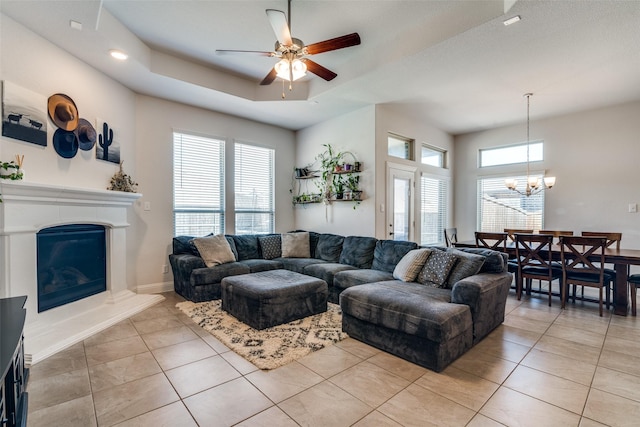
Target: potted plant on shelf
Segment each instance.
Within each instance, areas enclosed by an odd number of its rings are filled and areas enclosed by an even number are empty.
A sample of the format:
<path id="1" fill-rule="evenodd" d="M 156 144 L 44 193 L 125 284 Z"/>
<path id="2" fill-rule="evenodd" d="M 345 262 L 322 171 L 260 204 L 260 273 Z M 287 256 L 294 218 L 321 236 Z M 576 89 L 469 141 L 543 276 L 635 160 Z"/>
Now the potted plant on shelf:
<path id="1" fill-rule="evenodd" d="M 344 195 L 344 191 L 346 184 L 342 176 L 340 175 L 334 175 L 333 178 L 333 187 L 336 197 L 336 199 L 341 200 L 343 199 Z"/>
<path id="2" fill-rule="evenodd" d="M 351 195 L 351 197 L 350 198 L 355 200 L 360 198 L 361 191 L 359 189 L 359 184 L 360 176 L 358 175 L 349 174 L 346 181 L 346 185 Z"/>

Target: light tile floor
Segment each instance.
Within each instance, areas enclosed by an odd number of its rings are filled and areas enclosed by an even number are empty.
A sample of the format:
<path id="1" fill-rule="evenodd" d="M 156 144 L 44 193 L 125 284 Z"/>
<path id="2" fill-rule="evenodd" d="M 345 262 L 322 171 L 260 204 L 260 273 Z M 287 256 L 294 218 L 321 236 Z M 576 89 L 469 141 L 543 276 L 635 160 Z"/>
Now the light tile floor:
<path id="1" fill-rule="evenodd" d="M 31 367 L 28 426 L 242 426 L 466 426 L 559 426 L 640 425 L 640 319 L 606 314 L 600 319 L 596 304 L 578 302 L 561 311 L 557 301 L 549 308 L 545 296 L 524 297 L 520 302 L 510 293 L 505 323 L 441 373 L 435 373 L 349 338 L 274 371 L 261 371 L 242 359 L 176 309 L 175 304 L 183 299 L 173 292 L 165 294 L 166 300 Z"/>

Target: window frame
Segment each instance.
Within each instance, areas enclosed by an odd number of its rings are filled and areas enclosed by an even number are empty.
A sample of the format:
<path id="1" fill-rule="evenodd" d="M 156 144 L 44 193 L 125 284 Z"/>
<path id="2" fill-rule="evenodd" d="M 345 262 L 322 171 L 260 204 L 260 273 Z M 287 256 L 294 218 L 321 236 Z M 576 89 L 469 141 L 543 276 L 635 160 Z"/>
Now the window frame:
<path id="1" fill-rule="evenodd" d="M 275 171 L 276 151 L 273 147 L 246 141 L 234 140 L 234 208 L 233 212 L 234 218 L 234 234 L 269 234 L 274 232 L 275 228 Z M 239 146 L 251 147 L 257 150 L 265 150 L 269 152 L 270 159 L 266 162 L 270 163 L 270 172 L 268 188 L 269 195 L 268 209 L 254 209 L 238 208 L 239 190 L 238 185 L 239 181 L 238 160 Z M 269 219 L 267 220 L 268 225 L 267 230 L 256 231 L 253 229 L 247 233 L 243 232 L 241 227 L 239 227 L 238 220 L 239 214 L 254 214 L 267 215 Z"/>
<path id="2" fill-rule="evenodd" d="M 422 165 L 434 167 L 441 169 L 447 169 L 447 151 L 438 147 L 422 142 L 420 148 L 420 162 Z M 423 155 L 423 150 L 426 149 L 439 154 L 440 165 L 434 165 L 427 163 L 423 161 L 424 156 Z"/>
<path id="3" fill-rule="evenodd" d="M 440 245 L 444 244 L 444 239 L 443 230 L 448 227 L 449 219 L 449 205 L 451 178 L 446 176 L 421 172 L 420 175 L 420 202 L 419 206 L 420 236 L 420 245 Z M 437 191 L 438 192 L 437 211 L 437 223 L 430 232 L 429 234 L 433 234 L 437 237 L 435 241 L 423 241 L 425 233 L 425 196 L 427 195 L 425 187 L 425 180 L 431 180 L 436 181 L 440 187 Z"/>
<path id="4" fill-rule="evenodd" d="M 540 145 L 540 158 L 530 158 L 529 163 L 544 161 L 544 139 L 539 139 L 528 142 L 523 142 L 514 144 L 484 148 L 480 148 L 478 151 L 478 167 L 482 169 L 487 168 L 508 166 L 522 164 L 527 164 L 526 156 L 523 160 L 519 159 L 516 161 L 483 165 L 483 153 L 495 152 L 503 150 L 515 149 L 528 146 L 531 154 L 531 147 L 534 146 Z"/>
<path id="5" fill-rule="evenodd" d="M 415 153 L 414 155 L 415 147 L 415 139 L 405 137 L 388 131 L 387 136 L 387 154 L 389 157 L 406 160 L 414 161 Z M 390 152 L 390 140 L 393 139 L 404 143 L 406 157 L 398 156 Z"/>
<path id="6" fill-rule="evenodd" d="M 202 231 L 196 233 L 189 231 L 179 231 L 179 222 L 177 219 L 180 214 L 207 214 L 218 215 L 219 221 L 211 223 L 211 228 L 207 233 L 222 234 L 225 232 L 225 215 L 226 211 L 225 200 L 225 181 L 226 163 L 225 159 L 226 153 L 226 140 L 221 137 L 206 135 L 174 129 L 172 132 L 172 161 L 173 165 L 172 188 L 172 208 L 173 230 L 174 236 L 183 235 L 206 235 L 207 231 Z M 176 182 L 178 178 L 177 171 L 180 171 L 180 178 L 184 178 L 184 174 L 182 166 L 176 164 L 177 159 L 176 154 L 177 149 L 176 145 L 178 136 L 188 140 L 192 139 L 191 143 L 211 142 L 217 144 L 214 148 L 218 151 L 219 155 L 216 162 L 210 164 L 218 166 L 220 172 L 217 193 L 219 205 L 212 208 L 197 206 L 190 207 L 186 206 L 177 207 L 177 201 L 178 195 L 176 189 Z M 181 153 L 180 160 L 181 162 L 184 158 Z M 201 231 L 205 226 L 200 226 Z M 179 141 L 183 144 L 186 141 Z M 198 227 L 198 224 L 191 227 Z"/>

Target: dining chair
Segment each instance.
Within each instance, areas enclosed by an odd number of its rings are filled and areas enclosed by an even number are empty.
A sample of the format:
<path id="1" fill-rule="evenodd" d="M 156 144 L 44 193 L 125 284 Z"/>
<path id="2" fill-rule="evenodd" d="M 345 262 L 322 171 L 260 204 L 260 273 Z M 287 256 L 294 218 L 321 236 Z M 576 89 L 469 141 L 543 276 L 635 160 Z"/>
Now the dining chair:
<path id="1" fill-rule="evenodd" d="M 636 316 L 636 305 L 637 287 L 640 287 L 640 274 L 633 274 L 628 277 L 628 283 L 630 291 L 631 307 L 632 316 Z"/>
<path id="2" fill-rule="evenodd" d="M 533 279 L 549 282 L 548 292 L 549 306 L 551 306 L 552 294 L 552 282 L 556 279 L 560 281 L 560 292 L 562 288 L 562 271 L 553 267 L 552 260 L 553 257 L 552 252 L 553 235 L 529 234 L 525 234 L 515 233 L 516 255 L 518 264 L 517 285 L 517 299 L 520 300 L 522 292 L 524 279 L 526 280 L 527 294 L 531 292 L 531 283 Z"/>
<path id="3" fill-rule="evenodd" d="M 497 232 L 475 232 L 476 247 L 486 248 L 502 252 L 506 252 L 506 246 L 508 238 L 508 234 L 504 232 L 503 233 Z"/>
<path id="4" fill-rule="evenodd" d="M 565 302 L 567 298 L 568 285 L 593 287 L 599 289 L 599 313 L 602 318 L 603 315 L 603 287 L 606 291 L 606 306 L 608 310 L 610 306 L 610 285 L 613 281 L 613 278 L 605 272 L 604 264 L 604 251 L 607 246 L 607 239 L 602 237 L 567 236 L 559 236 L 559 242 L 561 253 L 561 260 L 563 268 L 562 283 L 562 308 L 565 308 Z M 574 294 L 574 304 L 575 302 L 575 292 Z"/>
<path id="5" fill-rule="evenodd" d="M 458 240 L 457 237 L 457 228 L 446 228 L 445 227 L 444 232 L 445 243 L 447 247 L 452 247 L 455 242 L 456 244 Z"/>
<path id="6" fill-rule="evenodd" d="M 615 245 L 615 249 L 619 250 L 622 237 L 622 233 L 616 232 L 601 232 L 581 231 L 581 235 L 585 237 L 603 237 L 607 240 L 606 244 L 606 248 L 613 247 L 611 246 Z"/>
<path id="7" fill-rule="evenodd" d="M 503 231 L 507 233 L 509 238 L 512 242 L 515 242 L 515 235 L 516 233 L 525 234 L 533 234 L 534 229 L 514 229 L 504 228 L 504 230 Z"/>
<path id="8" fill-rule="evenodd" d="M 622 235 L 622 233 L 618 232 L 612 232 L 582 231 L 581 235 L 585 237 L 603 237 L 607 239 L 606 249 L 607 248 L 615 247 L 616 250 L 620 250 Z M 614 268 L 605 266 L 605 272 L 611 276 L 615 282 L 616 277 L 616 273 Z M 584 288 L 582 288 L 582 294 L 584 297 Z"/>
<path id="9" fill-rule="evenodd" d="M 481 248 L 486 248 L 501 252 L 507 253 L 507 248 L 508 234 L 504 232 L 475 232 L 476 247 Z M 515 287 L 517 291 L 517 283 L 518 265 L 514 258 L 507 260 L 507 268 L 508 272 L 513 273 L 515 277 Z"/>

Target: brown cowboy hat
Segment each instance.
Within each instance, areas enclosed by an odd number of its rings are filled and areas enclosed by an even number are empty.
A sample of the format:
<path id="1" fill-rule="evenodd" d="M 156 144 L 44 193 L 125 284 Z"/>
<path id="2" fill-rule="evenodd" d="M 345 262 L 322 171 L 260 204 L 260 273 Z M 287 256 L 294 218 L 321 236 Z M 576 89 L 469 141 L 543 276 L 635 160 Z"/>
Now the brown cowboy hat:
<path id="1" fill-rule="evenodd" d="M 80 118 L 77 127 L 74 132 L 77 138 L 80 149 L 86 151 L 90 150 L 93 148 L 97 138 L 95 129 L 89 121 L 83 118 Z"/>
<path id="2" fill-rule="evenodd" d="M 67 95 L 58 93 L 53 95 L 48 98 L 48 112 L 49 116 L 56 126 L 67 131 L 72 131 L 76 129 L 78 125 L 78 110 L 73 100 Z"/>

